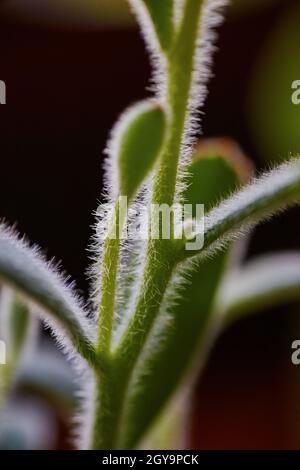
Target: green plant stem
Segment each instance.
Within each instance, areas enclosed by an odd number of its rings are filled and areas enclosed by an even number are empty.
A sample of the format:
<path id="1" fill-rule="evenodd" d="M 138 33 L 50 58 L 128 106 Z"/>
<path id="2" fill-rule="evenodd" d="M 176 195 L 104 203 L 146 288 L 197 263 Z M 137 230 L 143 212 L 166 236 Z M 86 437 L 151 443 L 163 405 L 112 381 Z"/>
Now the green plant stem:
<path id="1" fill-rule="evenodd" d="M 114 356 L 116 368 L 108 369 L 106 374 L 98 382 L 98 403 L 94 431 L 93 448 L 114 448 L 122 446 L 120 439 L 124 406 L 126 399 L 126 393 L 134 366 L 144 346 L 158 312 L 173 271 L 176 261 L 172 242 L 168 240 L 150 240 L 147 253 L 147 258 L 140 295 L 137 304 L 136 310 Z M 186 0 L 183 18 L 172 52 L 168 57 L 168 89 L 167 100 L 171 115 L 171 124 L 166 144 L 162 152 L 160 166 L 155 179 L 153 190 L 153 203 L 172 205 L 176 189 L 177 172 L 187 115 L 193 76 L 195 54 L 196 50 L 202 0 Z M 111 306 L 107 306 L 111 314 Z"/>
<path id="2" fill-rule="evenodd" d="M 183 137 L 185 123 L 193 76 L 194 59 L 202 0 L 187 0 L 183 20 L 169 64 L 169 81 L 168 100 L 172 116 L 171 130 L 164 150 L 161 157 L 161 164 L 154 182 L 153 197 L 153 204 L 167 204 L 171 206 L 174 200 L 178 165 Z M 132 366 L 139 355 L 156 317 L 164 294 L 176 263 L 172 240 L 150 240 L 147 255 L 147 260 L 141 290 L 135 313 L 123 338 L 120 343 L 116 355 L 121 359 L 130 354 Z"/>
<path id="3" fill-rule="evenodd" d="M 109 222 L 107 237 L 104 244 L 104 251 L 102 263 L 102 280 L 99 319 L 98 341 L 97 352 L 99 362 L 102 366 L 100 370 L 95 370 L 96 374 L 95 378 L 96 384 L 96 399 L 95 420 L 93 425 L 91 441 L 91 448 L 96 449 L 106 449 L 111 447 L 111 443 L 115 440 L 116 429 L 115 424 L 118 413 L 118 403 L 120 403 L 119 394 L 123 392 L 118 383 L 121 381 L 122 371 L 119 375 L 115 369 L 114 362 L 111 356 L 111 346 L 117 290 L 117 280 L 119 264 L 120 250 L 120 239 L 122 231 L 126 218 L 118 200 L 115 205 L 115 209 Z"/>
<path id="4" fill-rule="evenodd" d="M 120 248 L 120 236 L 125 218 L 120 219 L 120 215 L 122 212 L 118 201 L 115 206 L 111 219 L 109 222 L 107 237 L 104 244 L 104 250 L 102 264 L 102 281 L 99 320 L 98 346 L 97 350 L 99 355 L 102 359 L 110 355 L 111 343 L 113 327 L 115 306 L 116 302 L 117 279 L 118 271 Z"/>
<path id="5" fill-rule="evenodd" d="M 112 449 L 121 447 L 120 436 L 122 433 L 122 426 L 123 408 L 127 389 L 131 373 L 136 360 L 136 352 L 141 350 L 146 338 L 147 331 L 157 313 L 171 275 L 171 264 L 163 266 L 159 263 L 156 263 L 156 270 L 151 273 L 155 278 L 149 278 L 149 286 L 147 289 L 147 297 L 141 296 L 136 312 L 135 321 L 136 328 L 139 318 L 141 322 L 146 308 L 148 313 L 146 323 L 139 324 L 139 331 L 131 336 L 130 347 L 122 351 L 121 355 L 114 356 L 108 360 L 106 369 L 99 372 L 96 392 L 97 394 L 95 420 L 93 432 L 92 449 Z M 155 282 L 160 283 L 158 287 Z M 136 348 L 131 348 L 133 344 Z"/>
<path id="6" fill-rule="evenodd" d="M 97 450 L 102 449 L 106 450 L 116 448 L 116 444 L 119 424 L 118 419 L 121 412 L 122 396 L 124 392 L 124 387 L 120 386 L 125 382 L 124 371 L 118 370 L 114 365 L 113 361 L 109 360 L 105 371 L 101 370 L 99 374 L 95 377 L 96 383 L 96 402 L 92 432 L 91 441 L 90 445 L 92 449 Z"/>
<path id="7" fill-rule="evenodd" d="M 167 102 L 171 113 L 170 120 L 170 129 L 167 141 L 161 157 L 161 163 L 155 180 L 153 192 L 153 202 L 159 204 L 167 204 L 172 205 L 174 198 L 178 168 L 185 124 L 188 112 L 188 107 L 193 77 L 195 56 L 200 20 L 200 14 L 203 0 L 187 0 L 186 2 L 183 20 L 172 49 L 168 57 L 168 81 Z"/>

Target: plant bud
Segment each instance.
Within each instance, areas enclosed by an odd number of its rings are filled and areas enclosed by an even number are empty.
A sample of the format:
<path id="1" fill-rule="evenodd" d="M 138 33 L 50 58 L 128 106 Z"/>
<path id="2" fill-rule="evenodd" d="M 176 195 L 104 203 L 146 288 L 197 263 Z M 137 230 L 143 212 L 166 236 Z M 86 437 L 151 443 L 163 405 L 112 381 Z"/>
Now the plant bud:
<path id="1" fill-rule="evenodd" d="M 112 143 L 112 156 L 117 163 L 119 195 L 128 197 L 130 202 L 145 179 L 153 168 L 159 156 L 165 137 L 167 124 L 166 113 L 162 106 L 156 103 L 147 102 L 143 102 L 132 107 L 124 114 L 116 128 Z"/>

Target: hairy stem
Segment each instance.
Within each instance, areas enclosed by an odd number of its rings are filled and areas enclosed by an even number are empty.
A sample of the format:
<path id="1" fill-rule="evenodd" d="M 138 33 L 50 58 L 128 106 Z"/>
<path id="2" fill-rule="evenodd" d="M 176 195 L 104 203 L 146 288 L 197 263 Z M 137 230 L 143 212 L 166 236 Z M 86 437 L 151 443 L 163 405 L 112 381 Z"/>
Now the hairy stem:
<path id="1" fill-rule="evenodd" d="M 109 222 L 107 237 L 105 241 L 103 258 L 102 263 L 102 279 L 99 323 L 98 346 L 98 354 L 102 357 L 108 356 L 110 352 L 112 335 L 116 300 L 117 279 L 120 249 L 120 239 L 122 228 L 124 221 L 123 211 L 120 208 L 119 202 L 117 202 L 110 221 Z"/>
<path id="2" fill-rule="evenodd" d="M 172 116 L 172 123 L 170 133 L 161 158 L 161 164 L 154 182 L 153 195 L 153 204 L 173 204 L 176 186 L 177 173 L 186 118 L 193 76 L 194 59 L 198 33 L 200 12 L 203 0 L 187 0 L 183 19 L 169 64 L 169 81 L 168 100 Z M 149 240 L 146 266 L 140 293 L 135 313 L 117 351 L 117 356 L 124 357 L 130 348 L 130 352 L 132 367 L 140 353 L 159 310 L 160 304 L 169 282 L 176 261 L 173 250 L 173 245 L 171 240 Z"/>
<path id="3" fill-rule="evenodd" d="M 171 240 L 150 240 L 147 253 L 147 259 L 140 293 L 135 312 L 115 354 L 116 365 L 118 370 L 108 370 L 107 375 L 100 380 L 98 391 L 98 400 L 108 399 L 109 403 L 105 402 L 103 406 L 99 405 L 97 409 L 93 448 L 115 448 L 122 445 L 120 439 L 124 406 L 126 401 L 126 393 L 134 366 L 143 348 L 156 318 L 176 262 L 174 255 L 173 246 Z M 186 0 L 184 10 L 183 19 L 176 38 L 172 52 L 168 57 L 168 92 L 166 98 L 171 112 L 171 125 L 165 147 L 162 152 L 160 165 L 153 185 L 153 203 L 172 205 L 174 200 L 178 167 L 189 105 L 189 101 L 193 77 L 194 61 L 197 43 L 200 15 L 203 0 Z M 114 430 L 107 434 L 107 428 Z M 116 398 L 115 394 L 116 388 L 118 391 Z"/>
<path id="4" fill-rule="evenodd" d="M 113 361 L 109 360 L 105 371 L 102 370 L 96 379 L 96 403 L 92 433 L 90 447 L 94 450 L 104 449 L 104 450 L 116 448 L 116 445 L 120 422 L 119 419 L 121 411 L 122 397 L 124 393 L 124 388 L 123 384 L 127 381 L 124 375 L 126 372 L 121 370 L 116 367 Z"/>
<path id="5" fill-rule="evenodd" d="M 161 204 L 163 203 L 172 205 L 175 193 L 177 174 L 186 119 L 187 118 L 189 101 L 193 77 L 194 65 L 198 34 L 200 14 L 203 0 L 187 0 L 182 23 L 173 46 L 173 48 L 168 58 L 168 82 L 167 101 L 171 115 L 171 119 L 169 135 L 161 158 L 161 164 L 154 184 L 153 195 L 153 199 L 154 203 Z"/>

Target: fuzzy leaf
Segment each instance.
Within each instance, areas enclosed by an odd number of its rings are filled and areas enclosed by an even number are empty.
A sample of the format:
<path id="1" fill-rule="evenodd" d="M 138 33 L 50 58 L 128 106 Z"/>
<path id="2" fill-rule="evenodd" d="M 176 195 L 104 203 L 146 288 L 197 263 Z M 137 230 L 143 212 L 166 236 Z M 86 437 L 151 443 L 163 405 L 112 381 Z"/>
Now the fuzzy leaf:
<path id="1" fill-rule="evenodd" d="M 281 165 L 275 169 L 255 179 L 248 185 L 224 201 L 216 208 L 211 211 L 205 219 L 204 246 L 200 251 L 186 251 L 182 246 L 182 259 L 194 256 L 198 254 L 202 259 L 225 247 L 227 243 L 235 239 L 242 234 L 267 219 L 289 207 L 300 203 L 300 158 L 295 158 Z"/>
<path id="2" fill-rule="evenodd" d="M 92 363 L 96 360 L 95 355 L 90 326 L 85 314 L 70 288 L 66 284 L 62 277 L 55 272 L 43 259 L 36 251 L 31 249 L 23 242 L 19 240 L 14 236 L 4 227 L 0 225 L 0 281 L 15 289 L 27 299 L 33 302 L 45 311 L 46 321 L 54 320 L 55 324 L 51 325 L 61 341 L 63 341 L 65 335 L 69 336 L 76 348 L 82 355 L 87 360 Z"/>
<path id="3" fill-rule="evenodd" d="M 288 253 L 272 254 L 260 256 L 249 261 L 241 268 L 235 271 L 227 279 L 222 288 L 218 297 L 217 307 L 222 314 L 225 321 L 234 319 L 252 313 L 259 312 L 264 309 L 270 308 L 279 304 L 300 300 L 300 252 L 286 252 Z"/>
<path id="4" fill-rule="evenodd" d="M 166 131 L 166 114 L 164 110 L 158 103 L 142 102 L 128 109 L 123 115 L 113 131 L 113 136 L 111 146 L 111 156 L 116 162 L 118 176 L 119 194 L 128 197 L 130 202 L 142 183 L 152 169 L 159 155 L 164 139 Z"/>

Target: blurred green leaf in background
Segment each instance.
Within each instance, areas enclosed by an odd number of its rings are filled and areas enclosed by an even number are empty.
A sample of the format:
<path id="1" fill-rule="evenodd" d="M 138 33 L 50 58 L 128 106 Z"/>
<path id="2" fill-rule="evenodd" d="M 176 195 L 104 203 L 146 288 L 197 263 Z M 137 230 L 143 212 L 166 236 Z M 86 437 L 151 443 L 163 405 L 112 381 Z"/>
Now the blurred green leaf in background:
<path id="1" fill-rule="evenodd" d="M 248 113 L 250 126 L 258 152 L 267 162 L 271 158 L 278 160 L 283 160 L 291 153 L 299 154 L 300 142 L 300 105 L 292 104 L 292 83 L 296 80 L 300 80 L 300 61 L 298 44 L 300 44 L 300 5 L 288 10 L 286 17 L 281 17 L 268 39 L 262 47 L 258 61 L 255 66 L 252 78 Z"/>

